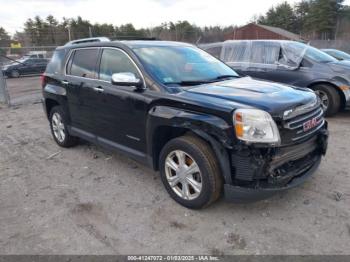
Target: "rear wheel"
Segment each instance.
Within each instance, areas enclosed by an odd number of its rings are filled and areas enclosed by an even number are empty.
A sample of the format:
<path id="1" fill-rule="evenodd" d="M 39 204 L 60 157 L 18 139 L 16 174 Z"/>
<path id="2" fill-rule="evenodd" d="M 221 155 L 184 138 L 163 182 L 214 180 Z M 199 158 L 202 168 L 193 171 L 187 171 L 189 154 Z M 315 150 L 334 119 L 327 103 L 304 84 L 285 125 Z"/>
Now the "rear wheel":
<path id="1" fill-rule="evenodd" d="M 219 165 L 216 156 L 209 145 L 204 141 L 196 137 L 188 135 L 171 140 L 167 143 L 162 150 L 160 156 L 160 171 L 163 184 L 170 195 L 176 202 L 188 208 L 195 209 L 199 209 L 209 205 L 219 198 L 222 190 L 222 180 Z"/>
<path id="2" fill-rule="evenodd" d="M 78 143 L 78 139 L 77 138 L 72 136 L 68 133 L 67 124 L 67 120 L 66 115 L 62 107 L 60 106 L 56 106 L 51 109 L 50 114 L 49 121 L 50 119 L 50 126 L 51 132 L 55 141 L 59 146 L 64 147 L 71 147 L 77 144 Z"/>
<path id="3" fill-rule="evenodd" d="M 319 97 L 321 101 L 321 104 L 326 116 L 332 116 L 338 112 L 340 108 L 341 103 L 341 99 L 339 94 L 335 88 L 335 87 L 329 85 L 324 84 L 318 85 L 317 85 L 312 88 Z"/>

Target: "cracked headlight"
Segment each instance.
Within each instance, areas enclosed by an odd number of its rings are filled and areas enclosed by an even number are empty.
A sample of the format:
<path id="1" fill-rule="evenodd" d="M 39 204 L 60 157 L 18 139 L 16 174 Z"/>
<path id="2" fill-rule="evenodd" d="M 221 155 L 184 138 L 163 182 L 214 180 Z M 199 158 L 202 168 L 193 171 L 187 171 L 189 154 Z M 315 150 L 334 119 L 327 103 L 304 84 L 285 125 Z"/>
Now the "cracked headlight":
<path id="1" fill-rule="evenodd" d="M 251 143 L 259 143 L 280 144 L 280 137 L 279 132 L 277 126 L 275 122 L 272 118 L 270 114 L 262 110 L 254 109 L 239 109 L 234 112 L 234 122 L 236 135 L 238 139 Z"/>

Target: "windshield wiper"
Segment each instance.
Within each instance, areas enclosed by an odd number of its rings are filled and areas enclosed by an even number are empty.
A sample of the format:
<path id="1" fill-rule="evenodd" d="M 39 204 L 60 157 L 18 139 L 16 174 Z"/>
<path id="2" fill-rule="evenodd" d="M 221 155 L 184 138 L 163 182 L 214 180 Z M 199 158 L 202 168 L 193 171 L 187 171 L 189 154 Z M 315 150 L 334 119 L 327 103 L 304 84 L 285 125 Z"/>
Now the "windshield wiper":
<path id="1" fill-rule="evenodd" d="M 172 85 L 189 86 L 200 85 L 202 84 L 211 83 L 211 81 L 203 80 L 199 80 L 197 81 L 188 81 L 172 82 L 166 82 L 163 84 L 168 85 Z"/>
<path id="2" fill-rule="evenodd" d="M 229 78 L 237 78 L 240 76 L 234 75 L 219 75 L 219 76 L 213 79 L 211 79 L 211 81 L 220 80 L 226 79 Z"/>
<path id="3" fill-rule="evenodd" d="M 163 84 L 169 85 L 173 85 L 188 86 L 198 85 L 202 84 L 206 84 L 215 82 L 229 78 L 236 78 L 240 76 L 234 75 L 221 75 L 213 79 L 203 80 L 184 81 L 174 82 L 167 82 Z"/>

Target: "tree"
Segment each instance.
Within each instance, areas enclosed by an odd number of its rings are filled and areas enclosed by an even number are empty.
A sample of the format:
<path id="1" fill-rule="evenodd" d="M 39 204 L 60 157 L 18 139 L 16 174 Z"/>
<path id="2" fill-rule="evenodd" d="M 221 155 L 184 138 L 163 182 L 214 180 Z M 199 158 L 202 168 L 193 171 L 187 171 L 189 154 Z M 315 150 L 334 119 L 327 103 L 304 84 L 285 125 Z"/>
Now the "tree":
<path id="1" fill-rule="evenodd" d="M 285 29 L 289 31 L 297 33 L 296 22 L 297 19 L 292 6 L 287 2 L 283 2 L 275 7 L 271 7 L 267 12 L 265 16 L 260 16 L 258 19 L 258 23 L 271 26 L 278 27 Z"/>
<path id="2" fill-rule="evenodd" d="M 10 35 L 7 33 L 3 27 L 0 27 L 0 47 L 8 47 L 11 39 Z"/>

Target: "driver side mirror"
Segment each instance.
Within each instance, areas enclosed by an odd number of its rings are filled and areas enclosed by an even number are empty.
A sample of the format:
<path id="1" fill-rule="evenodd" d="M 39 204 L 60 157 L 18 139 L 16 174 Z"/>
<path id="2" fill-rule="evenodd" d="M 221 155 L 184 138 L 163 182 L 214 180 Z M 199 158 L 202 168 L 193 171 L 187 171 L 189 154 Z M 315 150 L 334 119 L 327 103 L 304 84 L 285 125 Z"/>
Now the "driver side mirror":
<path id="1" fill-rule="evenodd" d="M 126 86 L 133 86 L 139 89 L 143 88 L 143 81 L 135 76 L 135 74 L 130 72 L 125 72 L 121 73 L 116 73 L 112 75 L 112 79 L 111 82 L 113 85 Z"/>

